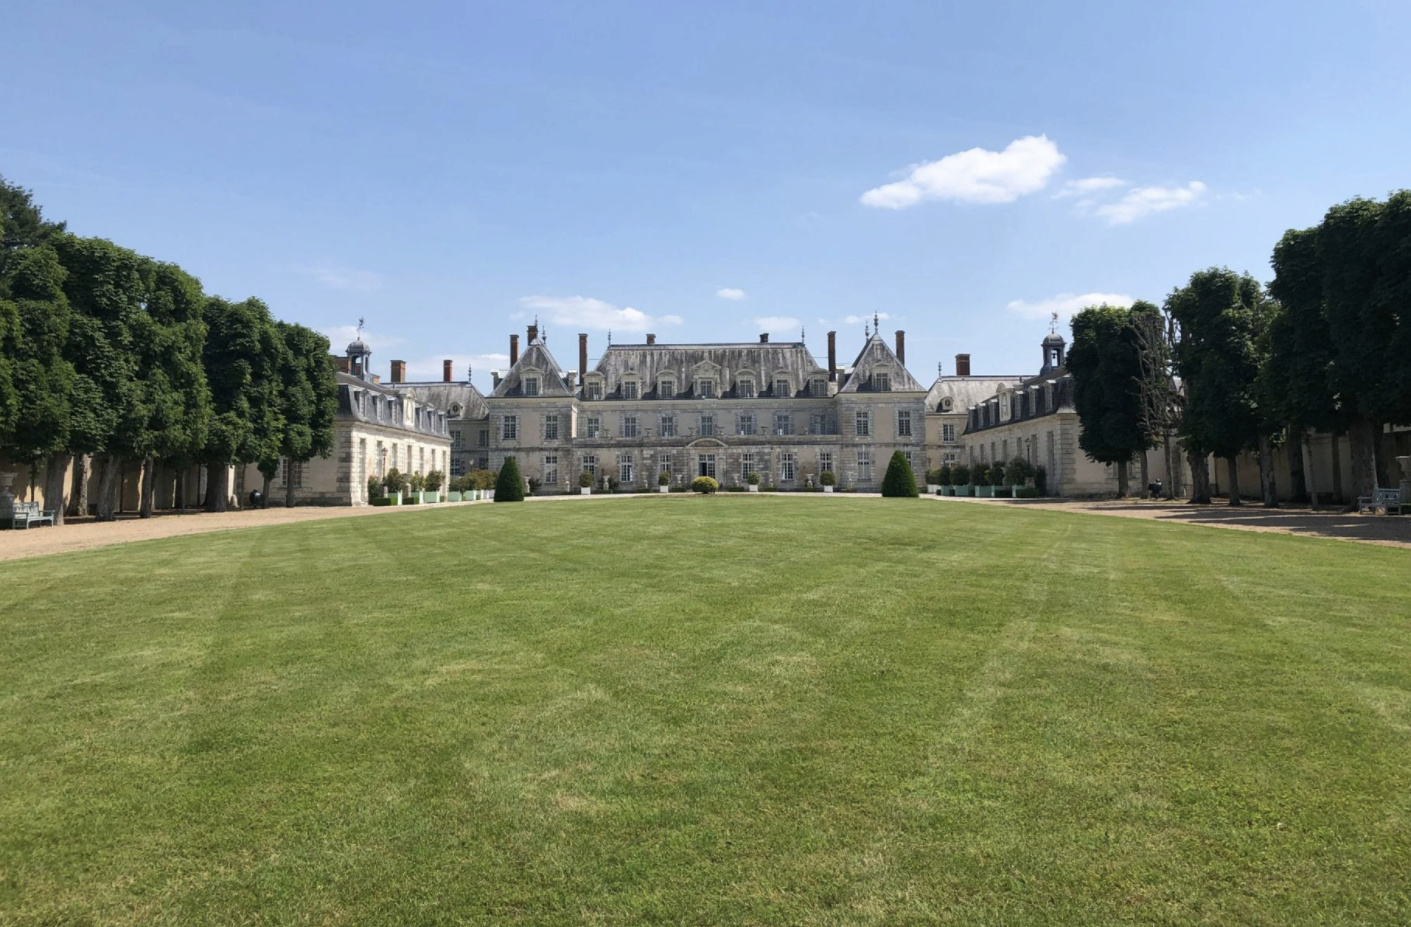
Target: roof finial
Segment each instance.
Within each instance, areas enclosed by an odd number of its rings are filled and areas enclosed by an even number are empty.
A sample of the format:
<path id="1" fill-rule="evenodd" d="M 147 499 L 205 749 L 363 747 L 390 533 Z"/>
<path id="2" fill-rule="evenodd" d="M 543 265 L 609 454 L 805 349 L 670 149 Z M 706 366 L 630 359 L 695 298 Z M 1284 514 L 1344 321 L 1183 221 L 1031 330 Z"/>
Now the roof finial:
<path id="1" fill-rule="evenodd" d="M 943 363 L 939 361 L 937 363 L 937 373 L 938 377 L 943 376 Z"/>
<path id="2" fill-rule="evenodd" d="M 1056 311 L 1051 313 L 1050 334 L 1056 334 L 1056 328 L 1060 314 Z"/>
<path id="3" fill-rule="evenodd" d="M 868 325 L 865 320 L 864 327 L 865 338 L 869 338 L 871 333 Z"/>
<path id="4" fill-rule="evenodd" d="M 806 329 L 801 325 L 800 336 L 800 341 L 802 342 L 806 341 Z"/>
<path id="5" fill-rule="evenodd" d="M 610 329 L 607 332 L 607 342 L 610 347 L 612 340 L 612 333 Z"/>
<path id="6" fill-rule="evenodd" d="M 358 320 L 356 335 L 357 339 L 360 340 L 363 327 L 364 327 L 365 321 L 364 317 L 360 316 Z"/>
<path id="7" fill-rule="evenodd" d="M 873 331 L 880 334 L 880 326 L 878 313 L 874 312 L 873 327 Z"/>

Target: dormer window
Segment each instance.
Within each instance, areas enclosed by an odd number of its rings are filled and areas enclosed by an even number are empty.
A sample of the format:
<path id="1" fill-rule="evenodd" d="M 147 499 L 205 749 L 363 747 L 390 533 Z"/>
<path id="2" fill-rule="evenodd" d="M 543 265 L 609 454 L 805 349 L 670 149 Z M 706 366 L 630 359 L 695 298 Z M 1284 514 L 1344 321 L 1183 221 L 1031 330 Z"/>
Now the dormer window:
<path id="1" fill-rule="evenodd" d="M 696 393 L 698 398 L 707 399 L 712 399 L 716 398 L 716 381 L 713 379 L 698 379 L 696 386 L 697 386 Z"/>
<path id="2" fill-rule="evenodd" d="M 593 377 L 584 381 L 584 398 L 588 400 L 601 400 L 603 396 L 603 384 L 601 379 L 597 377 Z"/>
<path id="3" fill-rule="evenodd" d="M 637 400 L 639 397 L 640 386 L 638 380 L 628 380 L 623 382 L 621 386 L 622 398 L 625 400 Z"/>
<path id="4" fill-rule="evenodd" d="M 529 397 L 536 397 L 540 395 L 540 379 L 536 376 L 526 376 L 522 382 L 522 391 L 524 396 Z"/>
<path id="5" fill-rule="evenodd" d="M 662 379 L 658 385 L 658 392 L 659 398 L 665 399 L 674 398 L 676 390 L 675 385 L 675 381 L 670 379 Z"/>
<path id="6" fill-rule="evenodd" d="M 737 394 L 739 398 L 751 399 L 756 397 L 756 392 L 755 381 L 751 378 L 742 378 L 737 381 Z"/>
<path id="7" fill-rule="evenodd" d="M 890 374 L 877 372 L 872 375 L 872 380 L 873 390 L 879 392 L 886 392 L 890 391 Z"/>
<path id="8" fill-rule="evenodd" d="M 827 397 L 827 381 L 822 378 L 815 378 L 810 381 L 810 386 L 809 391 L 811 396 L 822 398 Z"/>
<path id="9" fill-rule="evenodd" d="M 452 416 L 458 416 L 461 414 L 462 408 L 459 403 L 452 403 L 449 411 Z"/>
<path id="10" fill-rule="evenodd" d="M 790 397 L 792 392 L 789 380 L 780 378 L 774 379 L 774 394 L 776 398 Z"/>
<path id="11" fill-rule="evenodd" d="M 940 405 L 940 410 L 944 412 L 951 412 L 953 407 L 953 402 L 951 398 L 947 397 L 942 399 Z"/>

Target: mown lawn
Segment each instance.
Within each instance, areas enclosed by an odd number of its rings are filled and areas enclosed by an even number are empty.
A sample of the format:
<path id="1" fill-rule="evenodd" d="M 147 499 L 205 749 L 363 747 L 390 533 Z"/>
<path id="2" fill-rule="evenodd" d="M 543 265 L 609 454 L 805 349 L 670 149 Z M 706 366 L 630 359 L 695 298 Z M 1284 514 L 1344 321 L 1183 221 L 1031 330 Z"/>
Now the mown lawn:
<path id="1" fill-rule="evenodd" d="M 1343 543 L 1109 518 L 922 501 L 836 498 L 650 498 L 457 508 L 181 538 L 5 564 L 0 594 L 0 924 L 1111 924 L 1406 924 L 1411 916 L 1411 552 Z"/>

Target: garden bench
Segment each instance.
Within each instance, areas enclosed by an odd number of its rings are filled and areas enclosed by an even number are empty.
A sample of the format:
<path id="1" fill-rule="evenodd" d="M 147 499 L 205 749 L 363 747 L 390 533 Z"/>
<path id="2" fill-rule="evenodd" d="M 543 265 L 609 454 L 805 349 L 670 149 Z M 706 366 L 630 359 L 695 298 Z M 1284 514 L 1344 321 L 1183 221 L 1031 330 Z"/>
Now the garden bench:
<path id="1" fill-rule="evenodd" d="M 16 501 L 12 503 L 11 524 L 12 529 L 28 528 L 32 525 L 54 525 L 54 511 L 42 511 L 38 502 L 22 502 Z"/>
<path id="2" fill-rule="evenodd" d="M 1374 488 L 1373 494 L 1369 496 L 1360 496 L 1357 500 L 1357 507 L 1359 514 L 1371 510 L 1379 510 L 1385 514 L 1391 514 L 1394 508 L 1398 513 L 1402 504 L 1400 488 Z"/>

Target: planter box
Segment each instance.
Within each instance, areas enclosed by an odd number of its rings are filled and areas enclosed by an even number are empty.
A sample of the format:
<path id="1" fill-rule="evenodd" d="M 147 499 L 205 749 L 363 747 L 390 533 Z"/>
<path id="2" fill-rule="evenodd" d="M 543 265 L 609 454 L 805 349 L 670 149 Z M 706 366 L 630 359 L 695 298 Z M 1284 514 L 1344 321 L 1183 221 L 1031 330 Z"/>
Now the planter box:
<path id="1" fill-rule="evenodd" d="M 937 484 L 931 484 L 927 483 L 925 489 L 926 494 L 931 495 L 936 495 L 940 494 L 940 486 Z"/>
<path id="2" fill-rule="evenodd" d="M 759 485 L 750 485 L 746 488 L 748 492 L 755 493 L 759 492 Z"/>
<path id="3" fill-rule="evenodd" d="M 834 486 L 823 486 L 822 488 L 824 493 L 832 493 L 836 490 Z"/>
<path id="4" fill-rule="evenodd" d="M 580 494 L 586 496 L 592 494 L 592 489 L 589 487 L 581 487 L 580 490 Z"/>
<path id="5" fill-rule="evenodd" d="M 992 498 L 994 487 L 990 486 L 980 486 L 978 485 L 973 487 L 975 497 L 980 498 Z"/>
<path id="6" fill-rule="evenodd" d="M 439 503 L 441 500 L 441 495 L 440 491 L 426 491 L 424 494 L 424 501 L 428 503 Z"/>
<path id="7" fill-rule="evenodd" d="M 992 493 L 994 498 L 1012 498 L 1012 489 L 1009 487 L 997 486 L 992 488 Z"/>
<path id="8" fill-rule="evenodd" d="M 940 493 L 944 496 L 954 497 L 956 494 L 956 486 L 943 486 Z"/>
<path id="9" fill-rule="evenodd" d="M 670 490 L 670 485 L 664 486 L 657 486 L 657 493 L 668 493 Z"/>
<path id="10" fill-rule="evenodd" d="M 447 491 L 446 496 L 446 502 L 460 502 L 462 499 L 462 493 L 457 491 Z"/>

